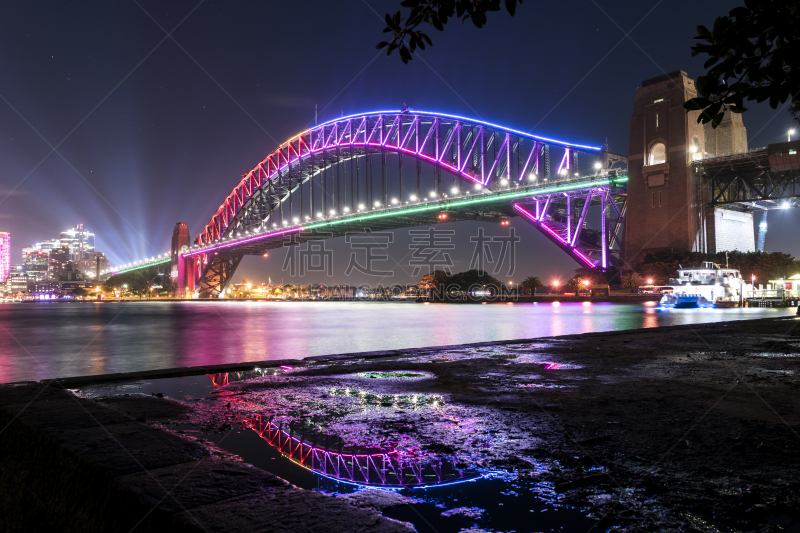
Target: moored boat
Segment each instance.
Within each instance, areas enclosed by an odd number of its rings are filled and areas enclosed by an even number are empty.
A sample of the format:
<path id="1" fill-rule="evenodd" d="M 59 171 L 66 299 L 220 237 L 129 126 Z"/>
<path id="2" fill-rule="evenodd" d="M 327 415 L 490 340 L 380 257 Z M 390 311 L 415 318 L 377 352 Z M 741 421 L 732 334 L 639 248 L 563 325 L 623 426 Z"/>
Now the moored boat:
<path id="1" fill-rule="evenodd" d="M 720 308 L 739 307 L 742 297 L 745 283 L 737 269 L 724 268 L 712 262 L 704 262 L 702 266 L 678 269 L 678 277 L 670 279 L 669 286 L 673 289 L 671 293 L 665 293 L 660 302 L 660 306 L 666 308 L 707 308 L 716 307 Z"/>

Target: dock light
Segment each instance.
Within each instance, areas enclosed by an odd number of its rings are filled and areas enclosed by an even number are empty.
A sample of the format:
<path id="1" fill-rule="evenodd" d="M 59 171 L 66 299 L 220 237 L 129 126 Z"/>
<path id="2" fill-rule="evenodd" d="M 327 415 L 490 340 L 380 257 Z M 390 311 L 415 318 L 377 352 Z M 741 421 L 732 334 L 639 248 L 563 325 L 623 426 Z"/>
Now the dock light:
<path id="1" fill-rule="evenodd" d="M 295 217 L 294 216 L 293 221 L 295 224 L 299 222 L 299 218 L 297 217 Z"/>
<path id="2" fill-rule="evenodd" d="M 562 169 L 561 169 L 560 173 L 562 176 L 566 176 L 568 173 L 568 169 L 564 168 Z"/>
<path id="3" fill-rule="evenodd" d="M 398 201 L 397 198 L 392 198 L 391 201 L 392 204 L 395 205 L 399 202 Z"/>
<path id="4" fill-rule="evenodd" d="M 320 212 L 319 211 L 316 215 L 317 218 L 322 218 L 323 216 L 324 215 Z"/>
<path id="5" fill-rule="evenodd" d="M 349 207 L 345 207 L 344 210 L 345 213 L 349 213 L 350 212 L 350 208 Z"/>
<path id="6" fill-rule="evenodd" d="M 476 189 L 474 190 L 481 190 L 483 188 L 482 184 L 478 183 L 476 183 L 474 188 Z"/>
<path id="7" fill-rule="evenodd" d="M 417 196 L 412 194 L 410 197 L 410 200 L 413 201 L 417 201 Z"/>
<path id="8" fill-rule="evenodd" d="M 454 194 L 454 195 L 459 193 L 459 191 L 458 187 L 454 186 L 451 190 L 451 193 Z"/>
<path id="9" fill-rule="evenodd" d="M 781 205 L 781 209 L 788 209 L 790 206 L 788 201 L 784 201 Z"/>
<path id="10" fill-rule="evenodd" d="M 336 215 L 336 210 L 332 209 L 330 211 L 330 215 Z"/>
<path id="11" fill-rule="evenodd" d="M 429 195 L 430 198 L 434 198 L 436 197 L 436 193 L 435 191 L 431 191 Z"/>
<path id="12" fill-rule="evenodd" d="M 537 179 L 537 175 L 536 174 L 532 172 L 529 176 L 528 179 L 531 181 L 535 181 Z"/>
<path id="13" fill-rule="evenodd" d="M 359 210 L 363 210 L 365 207 L 365 205 L 363 204 L 359 204 L 358 207 Z"/>
<path id="14" fill-rule="evenodd" d="M 795 132 L 794 128 L 787 131 L 788 135 L 788 140 L 790 143 L 791 139 L 791 134 L 792 136 Z"/>
<path id="15" fill-rule="evenodd" d="M 508 183 L 508 179 L 504 178 L 500 180 L 502 185 L 507 185 Z"/>

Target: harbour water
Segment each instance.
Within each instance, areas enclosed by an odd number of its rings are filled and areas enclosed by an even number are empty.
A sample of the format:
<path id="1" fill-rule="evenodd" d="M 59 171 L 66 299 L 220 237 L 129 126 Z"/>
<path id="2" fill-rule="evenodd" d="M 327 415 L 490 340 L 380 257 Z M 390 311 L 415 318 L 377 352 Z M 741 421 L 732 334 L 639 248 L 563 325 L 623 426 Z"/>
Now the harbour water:
<path id="1" fill-rule="evenodd" d="M 758 308 L 661 310 L 651 304 L 545 303 L 468 305 L 373 302 L 138 302 L 0 304 L 0 383 L 40 379 L 291 358 L 301 358 L 320 355 L 459 344 L 674 325 L 774 317 L 795 313 L 795 309 L 762 309 Z"/>

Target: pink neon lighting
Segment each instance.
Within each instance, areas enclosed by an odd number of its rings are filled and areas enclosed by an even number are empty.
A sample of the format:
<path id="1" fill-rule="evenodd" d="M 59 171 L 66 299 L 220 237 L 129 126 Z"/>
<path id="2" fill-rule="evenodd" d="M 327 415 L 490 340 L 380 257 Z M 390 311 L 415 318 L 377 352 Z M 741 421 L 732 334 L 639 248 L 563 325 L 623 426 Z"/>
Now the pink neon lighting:
<path id="1" fill-rule="evenodd" d="M 541 221 L 540 221 L 531 213 L 519 206 L 519 204 L 514 204 L 514 208 L 518 210 L 527 217 L 537 223 L 540 227 L 544 229 L 570 250 L 570 251 L 574 253 L 587 264 L 587 266 L 594 268 L 596 265 L 576 248 L 572 246 L 568 243 L 549 227 Z"/>
<path id="2" fill-rule="evenodd" d="M 191 256 L 200 254 L 204 254 L 224 248 L 239 245 L 245 243 L 280 235 L 290 233 L 302 231 L 303 227 L 298 227 L 279 231 L 267 233 L 240 240 L 233 241 L 211 247 L 204 248 L 196 250 L 193 250 L 181 255 L 186 256 Z"/>
<path id="3" fill-rule="evenodd" d="M 418 152 L 397 146 L 387 145 L 385 138 L 378 143 L 370 143 L 374 131 L 361 143 L 353 142 L 354 137 L 358 135 L 368 116 L 381 115 L 395 115 L 389 134 L 401 120 L 401 111 L 387 110 L 346 116 L 331 120 L 311 129 L 307 129 L 282 144 L 243 178 L 220 206 L 198 237 L 199 243 L 206 244 L 219 237 L 219 227 L 223 224 L 227 226 L 230 220 L 245 203 L 245 198 L 252 196 L 252 190 L 261 186 L 292 163 L 300 160 L 312 154 L 341 145 L 355 145 L 386 146 L 427 160 L 441 166 L 466 179 L 485 186 L 491 177 L 486 176 L 486 181 L 479 180 L 450 165 Z M 426 116 L 455 119 L 502 130 L 513 134 L 563 146 L 567 149 L 565 155 L 567 168 L 570 168 L 569 151 L 576 148 L 599 151 L 600 147 L 595 147 L 570 143 L 533 135 L 487 122 L 449 114 L 414 110 L 413 116 Z M 323 137 L 320 148 L 314 149 L 304 141 L 303 136 L 318 131 L 331 124 L 337 124 L 361 117 L 362 123 L 350 137 L 350 142 L 344 142 L 344 130 L 341 137 L 333 138 L 334 132 L 329 137 L 327 143 Z M 259 170 L 265 174 L 263 181 L 259 173 L 255 173 Z M 307 148 L 306 154 L 302 154 L 303 146 Z M 281 158 L 285 161 L 284 166 L 280 164 Z M 380 121 L 385 125 L 385 118 Z M 292 159 L 292 152 L 296 157 Z M 563 159 L 559 170 L 564 163 Z M 271 168 L 276 169 L 270 173 Z M 296 142 L 298 147 L 293 147 Z"/>

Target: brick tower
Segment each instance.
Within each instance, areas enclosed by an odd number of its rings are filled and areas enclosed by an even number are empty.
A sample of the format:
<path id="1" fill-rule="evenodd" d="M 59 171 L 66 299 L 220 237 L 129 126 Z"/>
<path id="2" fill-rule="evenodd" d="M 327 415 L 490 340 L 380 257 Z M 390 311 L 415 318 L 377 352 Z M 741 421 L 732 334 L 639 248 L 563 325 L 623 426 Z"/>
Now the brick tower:
<path id="1" fill-rule="evenodd" d="M 191 244 L 191 239 L 187 224 L 183 222 L 179 222 L 174 226 L 172 239 L 171 252 L 170 287 L 170 295 L 178 297 L 186 297 L 187 278 L 186 265 L 184 260 L 179 258 L 179 254 L 185 246 L 186 250 Z"/>
<path id="2" fill-rule="evenodd" d="M 691 171 L 692 158 L 704 153 L 704 127 L 696 122 L 698 112 L 686 113 L 683 104 L 697 95 L 694 83 L 683 70 L 643 81 L 636 91 L 629 128 L 629 162 L 628 205 L 625 240 L 625 268 L 630 268 L 643 259 L 647 253 L 665 249 L 684 250 L 697 250 L 702 222 L 700 215 L 701 184 Z"/>

